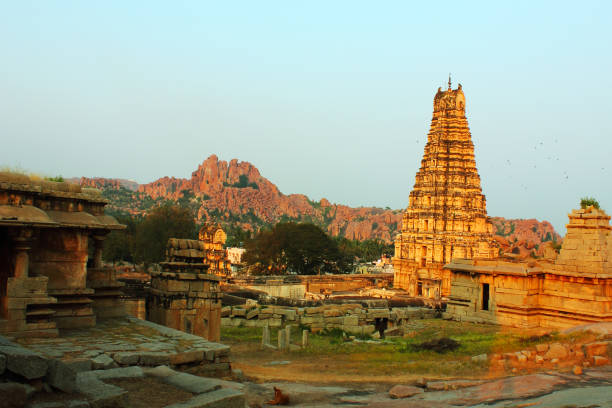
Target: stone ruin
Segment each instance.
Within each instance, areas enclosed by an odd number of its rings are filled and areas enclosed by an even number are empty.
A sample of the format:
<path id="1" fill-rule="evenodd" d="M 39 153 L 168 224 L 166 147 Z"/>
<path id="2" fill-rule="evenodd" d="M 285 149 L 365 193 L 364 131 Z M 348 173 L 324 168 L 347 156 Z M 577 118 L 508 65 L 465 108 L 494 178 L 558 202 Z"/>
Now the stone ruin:
<path id="1" fill-rule="evenodd" d="M 448 91 L 439 89 L 434 99 L 434 110 L 427 142 L 420 168 L 416 175 L 416 181 L 409 197 L 409 204 L 402 218 L 401 233 L 395 238 L 394 274 L 394 287 L 406 290 L 410 296 L 438 299 L 450 295 L 450 273 L 442 267 L 454 258 L 494 258 L 498 251 L 493 240 L 493 226 L 487 215 L 485 197 L 482 193 L 474 156 L 474 148 L 465 113 L 466 101 L 461 85 L 453 91 L 449 80 Z"/>
<path id="2" fill-rule="evenodd" d="M 221 303 L 219 281 L 230 273 L 231 265 L 225 254 L 223 247 L 227 236 L 218 224 L 206 224 L 199 230 L 199 240 L 170 238 L 166 249 L 166 261 L 160 263 L 162 272 L 151 272 L 151 286 L 146 295 L 146 310 L 147 320 L 200 336 L 212 341 L 220 341 L 220 325 Z"/>

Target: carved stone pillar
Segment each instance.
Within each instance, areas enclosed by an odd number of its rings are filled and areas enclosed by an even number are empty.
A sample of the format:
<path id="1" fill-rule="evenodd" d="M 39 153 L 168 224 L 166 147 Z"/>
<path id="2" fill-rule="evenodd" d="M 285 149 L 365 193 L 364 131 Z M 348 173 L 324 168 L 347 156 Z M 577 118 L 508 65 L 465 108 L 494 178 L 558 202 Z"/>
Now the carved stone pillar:
<path id="1" fill-rule="evenodd" d="M 94 243 L 93 268 L 102 268 L 103 264 L 102 263 L 103 243 L 106 238 L 106 235 L 94 235 L 92 236 Z"/>
<path id="2" fill-rule="evenodd" d="M 29 273 L 29 252 L 31 248 L 33 231 L 30 229 L 24 228 L 20 229 L 12 230 L 10 234 L 13 242 L 15 252 L 14 259 L 14 265 L 13 276 L 16 278 L 27 278 Z"/>

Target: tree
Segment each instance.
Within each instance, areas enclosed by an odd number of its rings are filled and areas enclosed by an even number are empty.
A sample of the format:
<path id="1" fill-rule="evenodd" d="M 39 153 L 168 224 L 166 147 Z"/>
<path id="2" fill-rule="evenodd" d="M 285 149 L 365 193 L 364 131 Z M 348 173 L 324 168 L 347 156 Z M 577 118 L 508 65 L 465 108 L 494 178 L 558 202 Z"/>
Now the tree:
<path id="1" fill-rule="evenodd" d="M 137 262 L 152 263 L 163 261 L 165 254 L 165 249 L 169 238 L 183 238 L 192 239 L 196 238 L 196 228 L 193 215 L 188 209 L 168 204 L 156 208 L 149 213 L 142 223 L 137 226 L 134 241 L 134 259 Z"/>
<path id="2" fill-rule="evenodd" d="M 592 206 L 597 209 L 601 208 L 598 202 L 595 198 L 591 197 L 583 197 L 582 199 L 581 197 L 580 205 L 582 209 L 586 209 L 588 206 Z"/>
<path id="3" fill-rule="evenodd" d="M 339 249 L 336 241 L 332 239 L 319 227 L 312 223 L 277 223 L 272 229 L 260 231 L 255 237 L 246 244 L 245 262 L 250 265 L 256 274 L 283 274 L 291 271 L 299 274 L 340 273 L 345 271 L 348 265 L 348 259 Z"/>
<path id="4" fill-rule="evenodd" d="M 116 262 L 121 261 L 134 262 L 134 238 L 138 224 L 138 220 L 132 217 L 128 214 L 118 214 L 115 217 L 120 224 L 126 225 L 126 230 L 111 231 L 105 240 L 103 252 L 103 259 L 114 264 Z"/>

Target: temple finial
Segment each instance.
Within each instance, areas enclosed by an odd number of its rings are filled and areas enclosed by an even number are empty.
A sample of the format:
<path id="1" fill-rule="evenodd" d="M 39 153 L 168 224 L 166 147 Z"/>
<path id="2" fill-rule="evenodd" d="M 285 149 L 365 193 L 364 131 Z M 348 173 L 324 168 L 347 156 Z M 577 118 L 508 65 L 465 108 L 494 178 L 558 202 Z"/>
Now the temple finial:
<path id="1" fill-rule="evenodd" d="M 448 90 L 449 90 L 453 89 L 451 87 L 451 75 L 449 72 L 448 86 Z"/>

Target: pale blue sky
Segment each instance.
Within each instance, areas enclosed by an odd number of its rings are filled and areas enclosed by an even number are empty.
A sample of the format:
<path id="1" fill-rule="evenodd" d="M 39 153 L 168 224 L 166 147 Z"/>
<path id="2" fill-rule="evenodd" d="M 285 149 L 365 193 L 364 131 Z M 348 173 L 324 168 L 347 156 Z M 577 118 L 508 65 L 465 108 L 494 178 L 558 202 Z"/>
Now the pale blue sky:
<path id="1" fill-rule="evenodd" d="M 405 208 L 421 158 L 431 118 L 433 95 L 446 82 L 449 71 L 463 85 L 479 170 L 490 216 L 548 219 L 563 233 L 568 213 L 583 195 L 593 195 L 612 214 L 612 139 L 612 38 L 610 2 L 474 2 L 242 1 L 229 2 L 133 1 L 41 1 L 0 1 L 0 119 L 1 163 L 48 175 L 123 177 L 147 183 L 165 175 L 187 177 L 209 154 L 249 161 L 285 193 L 301 193 L 343 204 Z"/>

